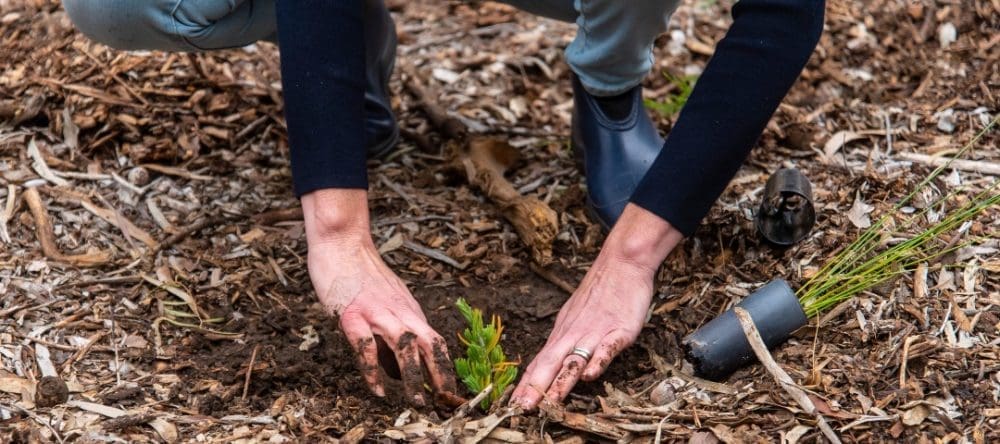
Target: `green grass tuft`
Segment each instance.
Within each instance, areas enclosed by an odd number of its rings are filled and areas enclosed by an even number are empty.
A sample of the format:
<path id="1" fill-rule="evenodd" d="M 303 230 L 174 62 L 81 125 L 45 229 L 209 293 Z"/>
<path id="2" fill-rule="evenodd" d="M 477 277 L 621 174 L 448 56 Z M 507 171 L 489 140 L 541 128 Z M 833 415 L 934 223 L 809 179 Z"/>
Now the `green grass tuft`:
<path id="1" fill-rule="evenodd" d="M 984 210 L 1000 203 L 997 181 L 937 222 L 925 228 L 918 227 L 932 208 L 942 208 L 950 201 L 958 196 L 958 191 L 953 191 L 917 213 L 906 218 L 897 226 L 894 217 L 916 194 L 949 167 L 949 162 L 934 170 L 884 216 L 866 230 L 853 242 L 842 250 L 799 289 L 797 294 L 804 310 L 809 317 L 813 317 L 862 292 L 913 270 L 919 263 L 932 261 L 968 245 L 972 242 L 945 241 L 944 236 L 961 227 Z M 952 158 L 959 158 L 1000 121 L 998 116 Z M 890 239 L 905 238 L 901 242 L 890 244 Z"/>
<path id="2" fill-rule="evenodd" d="M 670 83 L 676 86 L 676 92 L 670 94 L 661 101 L 657 101 L 649 99 L 644 100 L 645 106 L 667 117 L 670 117 L 678 113 L 686 103 L 693 89 L 698 75 L 676 76 L 664 71 L 663 75 Z"/>

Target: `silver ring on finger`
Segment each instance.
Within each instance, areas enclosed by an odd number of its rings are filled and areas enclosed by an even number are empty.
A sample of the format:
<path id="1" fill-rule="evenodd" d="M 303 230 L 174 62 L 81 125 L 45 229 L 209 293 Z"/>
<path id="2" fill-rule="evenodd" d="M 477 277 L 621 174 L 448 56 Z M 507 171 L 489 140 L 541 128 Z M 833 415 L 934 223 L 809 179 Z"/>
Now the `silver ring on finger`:
<path id="1" fill-rule="evenodd" d="M 579 347 L 575 347 L 577 348 L 574 348 L 571 354 L 574 355 L 580 356 L 582 358 L 586 361 L 590 360 L 592 355 L 591 352 L 584 348 Z"/>

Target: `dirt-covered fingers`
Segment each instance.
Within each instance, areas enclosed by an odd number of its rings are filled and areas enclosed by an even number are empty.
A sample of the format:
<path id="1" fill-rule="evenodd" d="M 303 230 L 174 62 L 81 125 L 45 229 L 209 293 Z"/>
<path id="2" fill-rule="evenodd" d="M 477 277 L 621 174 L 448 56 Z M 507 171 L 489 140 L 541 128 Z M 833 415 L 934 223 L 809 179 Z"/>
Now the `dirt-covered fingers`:
<path id="1" fill-rule="evenodd" d="M 564 358 L 561 369 L 551 384 L 546 393 L 545 397 L 547 401 L 556 402 L 561 402 L 568 394 L 579 380 L 582 373 L 587 364 L 586 360 L 582 356 L 572 353 Z"/>
<path id="2" fill-rule="evenodd" d="M 427 404 L 423 387 L 424 383 L 420 339 L 415 331 L 423 331 L 423 328 L 414 328 L 413 323 L 408 323 L 394 315 L 389 313 L 382 313 L 373 319 L 373 325 L 375 333 L 383 337 L 392 350 L 399 365 L 400 373 L 406 399 L 415 406 L 422 407 Z"/>
<path id="3" fill-rule="evenodd" d="M 622 330 L 613 330 L 602 339 L 593 354 L 580 378 L 585 381 L 594 381 L 602 375 L 610 364 L 612 360 L 633 343 L 636 335 L 632 335 Z"/>
<path id="4" fill-rule="evenodd" d="M 443 337 L 427 327 L 421 334 L 418 340 L 423 361 L 428 370 L 429 375 L 431 379 L 431 384 L 435 392 L 441 393 L 456 394 L 457 390 L 455 376 L 453 369 L 453 364 L 448 352 L 447 345 Z"/>
<path id="5" fill-rule="evenodd" d="M 543 348 L 528 367 L 511 397 L 511 404 L 530 410 L 537 406 L 563 366 L 563 361 L 573 348 L 572 343 L 566 342 L 557 342 Z"/>
<path id="6" fill-rule="evenodd" d="M 602 338 L 598 335 L 589 334 L 584 337 L 579 339 L 565 356 L 562 362 L 561 368 L 549 387 L 546 393 L 546 399 L 553 402 L 561 402 L 568 394 L 580 379 L 591 358 L 594 349 Z"/>
<path id="7" fill-rule="evenodd" d="M 426 400 L 423 391 L 423 372 L 421 362 L 421 353 L 417 335 L 411 331 L 405 330 L 398 337 L 394 338 L 395 344 L 394 350 L 396 354 L 397 360 L 400 364 L 401 375 L 407 400 L 416 406 L 421 407 L 426 406 Z"/>
<path id="8" fill-rule="evenodd" d="M 383 397 L 385 392 L 379 371 L 377 346 L 373 333 L 368 322 L 360 313 L 345 311 L 340 317 L 340 326 L 356 354 L 358 368 L 370 389 L 376 396 Z"/>

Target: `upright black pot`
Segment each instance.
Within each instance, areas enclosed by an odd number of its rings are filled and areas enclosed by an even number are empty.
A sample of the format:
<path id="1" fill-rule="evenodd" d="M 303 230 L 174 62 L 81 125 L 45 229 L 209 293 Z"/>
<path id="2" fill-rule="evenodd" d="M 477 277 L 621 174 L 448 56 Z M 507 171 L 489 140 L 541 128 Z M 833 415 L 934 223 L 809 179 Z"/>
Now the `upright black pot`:
<path id="1" fill-rule="evenodd" d="M 683 342 L 687 360 L 693 364 L 696 374 L 703 378 L 717 381 L 725 378 L 739 368 L 756 360 L 754 353 L 734 312 L 730 309 L 686 337 Z M 808 319 L 793 291 L 784 280 L 776 279 L 751 294 L 735 305 L 748 311 L 768 348 L 772 349 L 784 343 L 793 332 L 808 323 Z"/>

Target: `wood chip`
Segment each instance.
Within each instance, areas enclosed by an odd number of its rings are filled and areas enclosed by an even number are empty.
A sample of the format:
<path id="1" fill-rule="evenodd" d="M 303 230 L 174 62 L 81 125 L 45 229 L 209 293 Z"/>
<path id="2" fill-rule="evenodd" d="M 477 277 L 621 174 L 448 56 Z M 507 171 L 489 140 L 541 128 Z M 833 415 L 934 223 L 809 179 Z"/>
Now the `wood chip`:
<path id="1" fill-rule="evenodd" d="M 55 186 L 65 186 L 69 185 L 69 182 L 59 177 L 49 168 L 40 152 L 34 139 L 33 138 L 29 140 L 27 147 L 27 154 L 33 160 L 32 167 L 38 175 Z"/>

